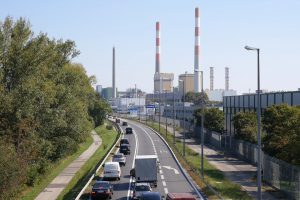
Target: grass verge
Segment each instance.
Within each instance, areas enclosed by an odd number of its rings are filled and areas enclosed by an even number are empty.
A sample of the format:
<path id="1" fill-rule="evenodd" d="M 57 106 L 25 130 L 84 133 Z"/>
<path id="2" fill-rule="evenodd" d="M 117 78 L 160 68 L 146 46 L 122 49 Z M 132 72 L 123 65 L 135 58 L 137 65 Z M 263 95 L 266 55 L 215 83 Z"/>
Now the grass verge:
<path id="1" fill-rule="evenodd" d="M 242 190 L 241 186 L 232 182 L 225 177 L 223 173 L 212 165 L 204 158 L 204 181 L 200 177 L 200 164 L 201 160 L 199 154 L 193 150 L 186 146 L 186 155 L 184 160 L 182 153 L 183 145 L 180 139 L 176 139 L 176 145 L 173 144 L 173 137 L 171 137 L 172 134 L 168 132 L 167 137 L 165 133 L 165 128 L 161 127 L 160 130 L 161 135 L 167 142 L 172 149 L 181 164 L 201 189 L 202 192 L 210 199 L 219 199 L 218 195 L 225 199 L 241 199 L 245 200 L 252 199 L 244 190 Z M 158 123 L 149 123 L 148 125 L 158 132 L 159 128 Z M 217 196 L 213 190 L 215 190 L 218 194 Z"/>
<path id="2" fill-rule="evenodd" d="M 40 181 L 33 187 L 30 187 L 26 188 L 21 199 L 24 200 L 31 200 L 36 198 L 42 190 L 50 184 L 53 179 L 57 176 L 72 162 L 86 150 L 93 143 L 93 139 L 90 135 L 85 142 L 79 145 L 79 147 L 76 153 L 58 161 L 50 166 L 49 167 L 46 174 L 40 177 Z"/>
<path id="3" fill-rule="evenodd" d="M 61 193 L 58 197 L 57 200 L 64 200 L 75 199 L 77 195 L 84 186 L 90 177 L 95 171 L 95 170 L 102 161 L 107 153 L 114 144 L 117 139 L 119 135 L 117 131 L 115 129 L 107 130 L 106 125 L 110 122 L 104 122 L 106 123 L 101 126 L 98 127 L 94 130 L 98 133 L 102 140 L 102 144 L 101 145 L 93 155 L 81 168 L 75 175 L 71 181 L 68 185 Z"/>

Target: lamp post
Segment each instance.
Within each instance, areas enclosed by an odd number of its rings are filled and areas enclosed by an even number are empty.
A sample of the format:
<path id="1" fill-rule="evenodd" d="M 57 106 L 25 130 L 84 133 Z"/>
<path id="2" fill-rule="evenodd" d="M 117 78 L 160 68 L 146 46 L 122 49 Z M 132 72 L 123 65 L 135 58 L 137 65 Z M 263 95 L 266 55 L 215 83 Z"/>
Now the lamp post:
<path id="1" fill-rule="evenodd" d="M 159 94 L 159 134 L 160 132 L 160 122 L 161 108 L 161 94 L 162 88 L 161 81 L 162 83 L 161 79 L 162 80 L 160 76 L 160 81 L 159 85 L 160 83 Z"/>
<path id="2" fill-rule="evenodd" d="M 175 123 L 175 87 L 173 87 L 173 141 L 174 145 L 176 143 L 175 140 L 176 142 L 175 137 L 175 126 L 176 128 Z"/>
<path id="3" fill-rule="evenodd" d="M 253 51 L 257 51 L 257 96 L 258 100 L 257 107 L 257 123 L 258 133 L 257 138 L 258 148 L 257 155 L 258 159 L 257 164 L 257 189 L 258 195 L 257 199 L 261 200 L 262 196 L 261 198 L 261 109 L 260 90 L 260 50 L 261 49 L 248 46 L 245 46 L 245 49 L 248 50 Z"/>
<path id="4" fill-rule="evenodd" d="M 140 94 L 138 95 L 139 103 L 139 110 L 138 108 L 139 114 L 138 112 L 139 116 L 139 122 L 141 122 L 140 109 L 141 109 L 140 102 Z"/>
<path id="5" fill-rule="evenodd" d="M 166 128 L 165 126 L 166 131 L 165 129 L 166 138 L 167 136 L 167 116 L 166 112 L 167 102 L 167 90 L 164 90 L 165 96 L 165 104 L 164 108 L 165 118 L 165 124 Z"/>
<path id="6" fill-rule="evenodd" d="M 204 105 L 205 107 L 204 102 L 204 98 L 203 81 L 203 71 L 201 71 L 197 69 L 195 69 L 195 72 L 200 72 L 201 74 L 201 96 L 202 94 L 201 101 L 201 175 L 203 179 L 204 177 L 204 152 L 203 148 L 204 144 Z"/>
<path id="7" fill-rule="evenodd" d="M 183 88 L 183 102 L 182 100 L 183 106 L 183 155 L 185 158 L 185 141 L 186 137 L 185 124 L 185 104 L 184 106 L 185 98 L 185 81 L 183 80 L 179 80 L 179 82 L 182 82 Z"/>

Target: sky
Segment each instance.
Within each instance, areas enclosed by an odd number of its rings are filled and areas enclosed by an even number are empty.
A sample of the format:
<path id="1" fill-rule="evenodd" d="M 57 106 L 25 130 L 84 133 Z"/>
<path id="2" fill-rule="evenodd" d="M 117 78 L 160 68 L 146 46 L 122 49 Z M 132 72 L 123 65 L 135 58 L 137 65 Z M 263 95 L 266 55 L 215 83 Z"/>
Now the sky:
<path id="1" fill-rule="evenodd" d="M 74 40 L 81 53 L 74 61 L 83 64 L 89 76 L 93 75 L 97 76 L 97 84 L 107 87 L 112 86 L 112 47 L 116 48 L 117 89 L 122 91 L 128 88 L 133 88 L 135 84 L 144 91 L 153 92 L 153 78 L 155 70 L 155 23 L 159 20 L 161 27 L 161 72 L 174 73 L 175 77 L 174 86 L 178 86 L 178 75 L 187 72 L 193 73 L 194 55 L 194 7 L 200 7 L 200 67 L 204 72 L 204 88 L 209 88 L 209 67 L 214 67 L 215 76 L 214 85 L 215 89 L 225 88 L 225 67 L 229 67 L 230 71 L 229 87 L 241 94 L 245 92 L 254 92 L 257 87 L 257 54 L 253 51 L 246 51 L 243 46 L 248 45 L 260 48 L 261 72 L 261 88 L 270 91 L 292 91 L 300 88 L 300 0 L 253 0 L 249 1 L 233 0 L 180 0 L 54 0 L 50 1 L 30 0 L 0 0 L 0 21 L 4 20 L 7 15 L 16 19 L 23 17 L 30 21 L 33 31 L 37 34 L 41 32 L 47 33 L 50 38 Z"/>

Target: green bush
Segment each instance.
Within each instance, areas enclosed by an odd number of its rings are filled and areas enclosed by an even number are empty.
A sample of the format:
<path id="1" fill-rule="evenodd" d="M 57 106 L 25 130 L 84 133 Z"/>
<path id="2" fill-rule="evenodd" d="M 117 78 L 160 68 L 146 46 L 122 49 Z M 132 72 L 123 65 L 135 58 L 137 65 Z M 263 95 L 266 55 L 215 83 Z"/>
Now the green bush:
<path id="1" fill-rule="evenodd" d="M 108 130 L 112 130 L 113 128 L 113 126 L 109 124 L 110 125 L 106 125 L 106 129 Z"/>
<path id="2" fill-rule="evenodd" d="M 232 119 L 236 132 L 234 136 L 238 139 L 244 140 L 249 142 L 254 143 L 257 141 L 257 120 L 256 113 L 252 112 L 240 112 L 236 114 L 235 114 Z"/>

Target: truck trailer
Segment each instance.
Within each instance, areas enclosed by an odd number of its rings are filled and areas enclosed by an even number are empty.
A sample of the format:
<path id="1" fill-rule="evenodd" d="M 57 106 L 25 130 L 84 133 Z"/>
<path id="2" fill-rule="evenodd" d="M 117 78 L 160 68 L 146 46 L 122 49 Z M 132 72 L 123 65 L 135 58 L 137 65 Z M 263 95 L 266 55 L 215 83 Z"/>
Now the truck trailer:
<path id="1" fill-rule="evenodd" d="M 151 186 L 157 187 L 157 177 L 158 169 L 157 156 L 155 155 L 137 155 L 135 159 L 135 168 L 134 173 L 136 182 L 146 182 L 150 183 Z"/>

